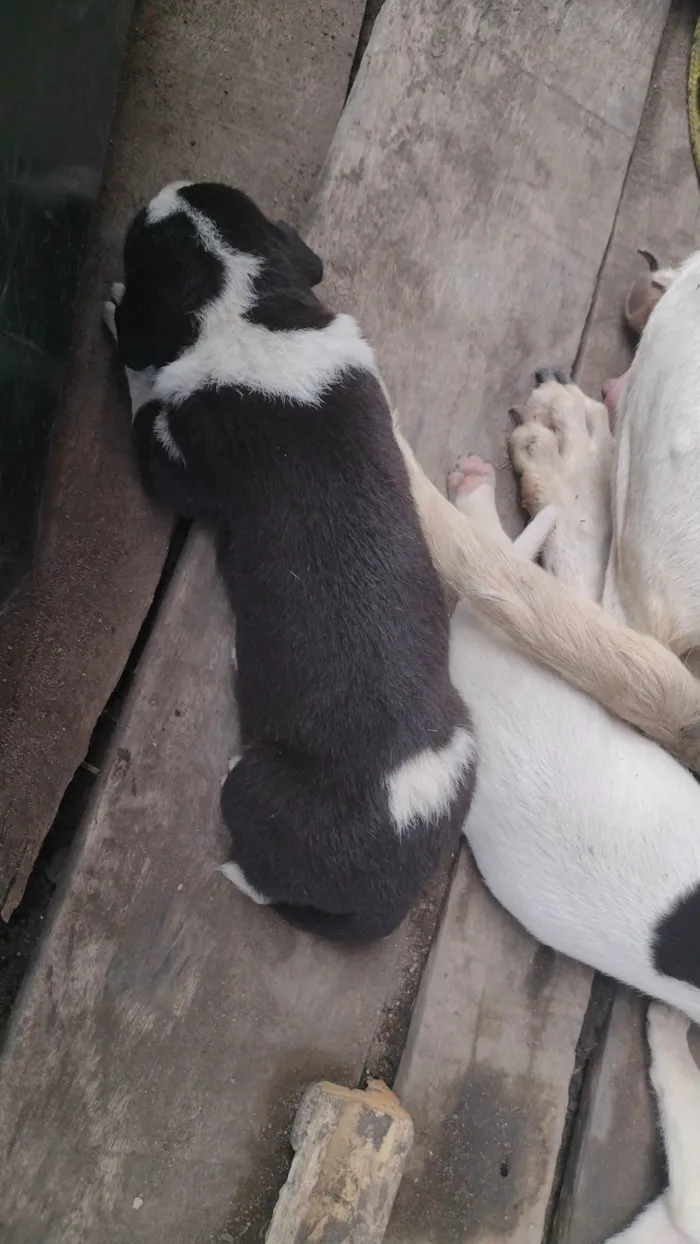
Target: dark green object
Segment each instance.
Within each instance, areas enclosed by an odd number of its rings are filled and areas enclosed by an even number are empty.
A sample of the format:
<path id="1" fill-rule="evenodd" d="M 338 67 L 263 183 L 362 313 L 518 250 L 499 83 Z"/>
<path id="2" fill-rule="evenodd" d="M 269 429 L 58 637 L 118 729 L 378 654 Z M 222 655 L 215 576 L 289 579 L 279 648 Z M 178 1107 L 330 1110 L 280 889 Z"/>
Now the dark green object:
<path id="1" fill-rule="evenodd" d="M 25 0 L 21 4 L 0 3 L 0 609 L 16 589 L 32 563 L 47 458 L 70 342 L 74 307 L 89 225 L 99 186 L 133 0 Z"/>

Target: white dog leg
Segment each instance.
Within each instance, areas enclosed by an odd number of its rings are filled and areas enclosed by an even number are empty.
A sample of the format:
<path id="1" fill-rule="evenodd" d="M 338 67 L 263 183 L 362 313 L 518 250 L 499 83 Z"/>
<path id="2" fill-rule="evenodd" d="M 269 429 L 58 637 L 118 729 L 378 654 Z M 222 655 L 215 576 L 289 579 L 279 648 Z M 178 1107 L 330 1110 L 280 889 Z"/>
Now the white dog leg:
<path id="1" fill-rule="evenodd" d="M 118 336 L 116 328 L 115 317 L 116 306 L 119 306 L 124 296 L 125 288 L 124 284 L 120 283 L 113 283 L 111 290 L 111 299 L 104 302 L 102 314 L 104 323 L 116 343 Z"/>
<path id="2" fill-rule="evenodd" d="M 695 1244 L 700 1244 L 700 1072 L 690 1052 L 687 1039 L 690 1023 L 686 1016 L 659 1003 L 651 1003 L 648 1017 L 648 1034 L 651 1053 L 650 1077 L 655 1090 L 660 1120 L 663 1134 L 669 1174 L 669 1186 L 666 1196 L 669 1214 L 679 1236 Z"/>
<path id="3" fill-rule="evenodd" d="M 235 861 L 228 861 L 219 867 L 218 871 L 222 874 L 244 894 L 252 901 L 258 905 L 270 905 L 273 900 L 265 896 L 249 884 L 242 869 Z M 240 753 L 229 759 L 227 777 L 242 757 Z M 222 787 L 225 783 L 226 776 L 222 781 Z"/>
<path id="4" fill-rule="evenodd" d="M 244 894 L 255 903 L 259 905 L 267 905 L 271 904 L 273 900 L 263 895 L 248 883 L 242 870 L 234 861 L 230 861 L 220 866 L 218 870 Z"/>
<path id="5" fill-rule="evenodd" d="M 447 489 L 449 498 L 460 512 L 507 543 L 511 543 L 501 524 L 495 502 L 495 472 L 493 466 L 477 456 L 469 456 L 459 460 L 447 478 Z M 557 514 L 555 507 L 549 505 L 535 517 L 512 543 L 520 553 L 531 560 L 538 555 L 555 525 Z"/>

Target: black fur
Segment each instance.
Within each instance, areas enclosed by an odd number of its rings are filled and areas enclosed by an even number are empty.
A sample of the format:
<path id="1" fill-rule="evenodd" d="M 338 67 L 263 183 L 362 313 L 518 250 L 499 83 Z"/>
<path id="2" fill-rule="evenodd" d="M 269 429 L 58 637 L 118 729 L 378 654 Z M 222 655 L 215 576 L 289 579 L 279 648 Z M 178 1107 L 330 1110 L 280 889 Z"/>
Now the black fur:
<path id="1" fill-rule="evenodd" d="M 447 746 L 457 726 L 469 727 L 469 715 L 448 678 L 448 623 L 443 595 L 423 538 L 381 386 L 373 373 L 358 366 L 335 379 L 317 406 L 274 397 L 241 385 L 204 386 L 177 405 L 150 402 L 136 414 L 134 432 L 145 488 L 160 503 L 215 528 L 220 566 L 236 618 L 237 689 L 243 754 L 224 784 L 221 807 L 232 837 L 232 855 L 250 883 L 294 923 L 333 939 L 361 942 L 387 935 L 401 922 L 468 809 L 475 767 L 466 768 L 449 808 L 438 820 L 418 820 L 399 835 L 390 814 L 386 775 L 425 749 Z M 188 216 L 179 212 L 153 224 L 142 211 L 131 226 L 125 245 L 126 290 L 116 320 L 121 356 L 129 369 L 161 368 L 197 341 L 199 312 L 222 292 L 224 267 L 204 246 Z M 179 193 L 212 223 L 227 247 L 256 255 L 264 261 L 246 320 L 268 329 L 323 328 L 334 319 L 311 291 L 322 275 L 322 263 L 289 226 L 271 223 L 242 193 L 221 186 L 195 185 Z M 154 434 L 154 426 L 165 410 L 170 435 L 185 462 L 175 460 Z"/>
<path id="2" fill-rule="evenodd" d="M 700 888 L 695 887 L 686 894 L 665 917 L 658 922 L 654 935 L 652 950 L 654 967 L 660 973 L 700 989 Z"/>

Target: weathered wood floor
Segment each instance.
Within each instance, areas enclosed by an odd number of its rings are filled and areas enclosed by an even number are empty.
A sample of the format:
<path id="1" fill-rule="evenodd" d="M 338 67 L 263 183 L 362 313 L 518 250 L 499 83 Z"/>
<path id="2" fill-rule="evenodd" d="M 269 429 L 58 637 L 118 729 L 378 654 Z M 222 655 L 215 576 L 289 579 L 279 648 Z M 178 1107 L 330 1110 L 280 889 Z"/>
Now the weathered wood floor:
<path id="1" fill-rule="evenodd" d="M 225 850 L 217 815 L 219 782 L 235 746 L 235 717 L 227 669 L 231 625 L 205 538 L 195 533 L 186 548 L 152 635 L 36 968 L 21 998 L 0 1066 L 0 1237 L 4 1244 L 193 1244 L 260 1241 L 289 1158 L 287 1132 L 301 1088 L 316 1075 L 356 1082 L 366 1069 L 392 1074 L 416 1124 L 417 1141 L 389 1231 L 390 1244 L 601 1243 L 638 1209 L 660 1176 L 644 1067 L 640 1001 L 534 943 L 492 902 L 463 852 L 456 864 L 427 963 L 423 951 L 440 906 L 442 878 L 404 930 L 371 952 L 342 953 L 296 933 L 222 883 L 214 871 Z M 622 294 L 637 270 L 636 246 L 656 244 L 675 260 L 697 245 L 700 203 L 686 131 L 683 88 L 694 6 L 684 0 L 494 0 L 386 0 L 329 154 L 310 221 L 310 238 L 326 259 L 328 301 L 357 313 L 375 346 L 408 434 L 428 471 L 439 481 L 457 453 L 467 447 L 501 463 L 499 500 L 512 530 L 520 522 L 504 454 L 508 409 L 540 362 L 578 363 L 581 380 L 594 388 L 626 361 L 628 347 L 618 321 Z M 409 1028 L 408 1009 L 423 971 Z"/>

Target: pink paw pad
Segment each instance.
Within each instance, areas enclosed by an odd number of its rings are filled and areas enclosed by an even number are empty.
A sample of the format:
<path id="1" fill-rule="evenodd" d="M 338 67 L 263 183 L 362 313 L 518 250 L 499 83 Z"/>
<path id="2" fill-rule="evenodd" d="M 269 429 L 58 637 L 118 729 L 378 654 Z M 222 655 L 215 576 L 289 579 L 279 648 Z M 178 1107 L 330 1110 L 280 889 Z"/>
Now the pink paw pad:
<path id="1" fill-rule="evenodd" d="M 471 493 L 481 486 L 495 481 L 495 474 L 493 466 L 476 455 L 460 459 L 447 477 L 447 486 L 449 494 L 452 498 L 457 496 Z"/>

